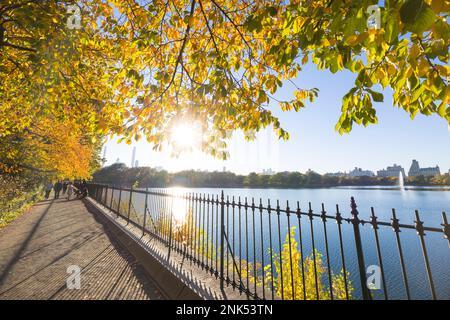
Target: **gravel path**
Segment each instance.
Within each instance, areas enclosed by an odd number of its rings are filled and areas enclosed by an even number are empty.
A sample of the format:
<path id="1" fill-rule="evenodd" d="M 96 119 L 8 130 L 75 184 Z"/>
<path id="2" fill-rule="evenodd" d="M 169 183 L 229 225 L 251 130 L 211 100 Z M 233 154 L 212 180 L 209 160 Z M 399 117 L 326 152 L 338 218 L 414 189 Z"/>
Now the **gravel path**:
<path id="1" fill-rule="evenodd" d="M 100 214 L 89 211 L 82 201 L 60 199 L 40 202 L 5 228 L 0 231 L 0 300 L 5 299 L 158 299 L 163 298 L 143 268 L 109 230 Z M 68 268 L 75 265 L 80 268 L 80 289 L 67 289 Z M 68 281 L 76 286 L 76 280 Z"/>

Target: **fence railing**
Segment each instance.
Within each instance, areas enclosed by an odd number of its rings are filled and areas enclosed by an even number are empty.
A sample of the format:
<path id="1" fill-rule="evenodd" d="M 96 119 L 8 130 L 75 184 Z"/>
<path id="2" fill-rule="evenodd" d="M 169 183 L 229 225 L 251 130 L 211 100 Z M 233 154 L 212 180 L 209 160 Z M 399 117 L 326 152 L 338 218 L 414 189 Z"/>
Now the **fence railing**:
<path id="1" fill-rule="evenodd" d="M 450 298 L 450 226 L 445 212 L 442 212 L 442 224 L 435 227 L 425 226 L 416 210 L 414 224 L 401 224 L 393 208 L 390 221 L 379 221 L 372 207 L 370 219 L 365 220 L 360 218 L 355 199 L 351 197 L 349 216 L 343 215 L 337 204 L 334 213 L 328 213 L 322 203 L 320 212 L 314 212 L 309 202 L 306 210 L 301 209 L 299 201 L 293 205 L 288 202 L 284 205 L 252 199 L 225 196 L 223 190 L 219 196 L 194 193 L 179 193 L 165 189 L 136 189 L 89 183 L 88 188 L 91 197 L 141 230 L 142 235 L 149 234 L 220 280 L 222 287 L 229 286 L 253 299 L 377 299 Z M 438 257 L 431 259 L 429 255 L 425 235 L 429 235 L 433 252 L 438 251 Z M 434 267 L 439 273 L 432 273 Z"/>

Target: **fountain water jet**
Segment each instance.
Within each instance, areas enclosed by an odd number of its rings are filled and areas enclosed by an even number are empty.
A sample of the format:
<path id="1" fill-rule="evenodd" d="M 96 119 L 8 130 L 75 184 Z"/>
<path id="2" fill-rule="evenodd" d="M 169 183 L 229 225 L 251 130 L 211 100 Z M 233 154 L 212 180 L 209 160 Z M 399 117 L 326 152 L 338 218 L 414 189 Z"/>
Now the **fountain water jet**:
<path id="1" fill-rule="evenodd" d="M 402 190 L 404 190 L 404 178 L 402 173 L 400 170 L 398 180 L 399 188 Z"/>

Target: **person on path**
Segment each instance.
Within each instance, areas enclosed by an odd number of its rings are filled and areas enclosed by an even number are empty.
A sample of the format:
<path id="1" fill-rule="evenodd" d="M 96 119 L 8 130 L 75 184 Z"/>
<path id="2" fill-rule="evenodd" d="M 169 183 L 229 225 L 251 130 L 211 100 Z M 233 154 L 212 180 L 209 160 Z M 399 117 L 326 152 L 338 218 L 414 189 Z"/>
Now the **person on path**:
<path id="1" fill-rule="evenodd" d="M 59 181 L 57 181 L 54 186 L 55 197 L 53 198 L 58 199 L 59 197 L 59 195 L 62 188 L 62 183 Z"/>
<path id="2" fill-rule="evenodd" d="M 71 183 L 73 182 L 68 182 L 67 185 L 67 199 L 70 200 L 71 196 L 74 194 L 75 188 L 73 184 Z"/>
<path id="3" fill-rule="evenodd" d="M 78 191 L 79 191 L 78 194 L 78 199 L 80 199 L 84 198 L 88 196 L 88 192 L 87 185 L 85 180 L 83 180 L 80 187 Z"/>
<path id="4" fill-rule="evenodd" d="M 53 188 L 53 184 L 54 183 L 50 182 L 45 186 L 45 199 L 48 199 L 51 191 Z"/>
<path id="5" fill-rule="evenodd" d="M 68 183 L 70 182 L 67 181 L 63 181 L 62 186 L 62 194 L 64 195 L 66 192 L 68 187 Z"/>

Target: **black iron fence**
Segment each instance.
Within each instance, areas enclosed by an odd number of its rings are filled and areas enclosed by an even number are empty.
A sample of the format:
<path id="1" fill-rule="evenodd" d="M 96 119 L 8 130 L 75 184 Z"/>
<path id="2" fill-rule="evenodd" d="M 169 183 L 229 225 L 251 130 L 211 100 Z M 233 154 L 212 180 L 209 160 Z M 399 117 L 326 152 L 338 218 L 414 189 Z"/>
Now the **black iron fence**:
<path id="1" fill-rule="evenodd" d="M 414 224 L 401 224 L 393 208 L 390 221 L 379 221 L 372 207 L 369 220 L 360 219 L 355 199 L 351 197 L 349 215 L 342 214 L 337 204 L 333 213 L 328 213 L 322 203 L 320 212 L 314 212 L 310 202 L 305 210 L 301 209 L 299 201 L 295 205 L 266 202 L 259 200 L 221 195 L 210 195 L 195 193 L 179 193 L 165 189 L 135 189 L 88 183 L 88 190 L 91 197 L 141 230 L 142 235 L 149 234 L 162 242 L 220 280 L 222 286 L 230 286 L 253 299 L 412 299 L 417 298 L 450 299 L 450 228 L 446 214 L 442 211 L 442 224 L 435 227 L 425 226 L 416 210 Z M 438 252 L 438 257 L 431 259 L 429 255 L 429 247 Z M 425 236 L 429 234 L 432 244 L 426 243 Z M 433 273 L 434 267 L 439 272 Z M 435 276 L 439 279 L 436 285 Z"/>

